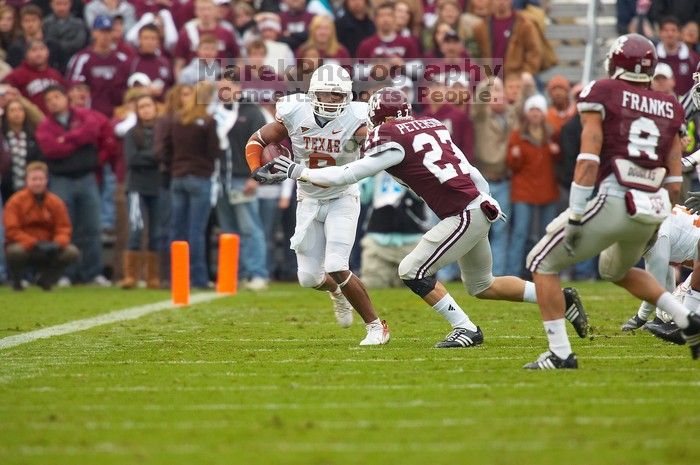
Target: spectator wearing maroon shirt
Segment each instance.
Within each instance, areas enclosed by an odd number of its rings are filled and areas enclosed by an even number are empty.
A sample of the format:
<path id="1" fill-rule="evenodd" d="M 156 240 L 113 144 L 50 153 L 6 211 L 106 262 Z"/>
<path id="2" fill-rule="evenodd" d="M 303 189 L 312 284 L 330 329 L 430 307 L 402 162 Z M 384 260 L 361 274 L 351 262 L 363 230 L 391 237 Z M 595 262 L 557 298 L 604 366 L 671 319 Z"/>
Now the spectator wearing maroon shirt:
<path id="1" fill-rule="evenodd" d="M 393 4 L 387 2 L 380 5 L 376 8 L 374 20 L 375 26 L 377 33 L 363 40 L 358 47 L 356 54 L 358 58 L 390 58 L 397 59 L 396 62 L 401 62 L 405 63 L 407 60 L 419 57 L 420 53 L 414 41 L 396 34 L 396 20 L 394 14 L 394 8 Z"/>
<path id="2" fill-rule="evenodd" d="M 217 14 L 217 8 L 212 0 L 195 0 L 195 18 L 187 22 L 179 32 L 179 38 L 175 48 L 175 60 L 174 65 L 175 75 L 178 76 L 181 69 L 195 57 L 200 38 L 204 34 L 212 35 L 217 38 L 218 58 L 228 61 L 239 56 L 239 50 L 233 32 L 220 24 Z"/>
<path id="3" fill-rule="evenodd" d="M 99 148 L 102 143 L 100 125 L 94 123 L 103 118 L 91 110 L 71 107 L 64 91 L 58 86 L 46 90 L 44 95 L 49 116 L 39 124 L 36 133 L 36 139 L 47 161 L 52 183 L 52 189 L 66 204 L 74 229 L 74 244 L 82 251 L 79 264 L 68 271 L 70 279 L 106 285 L 106 280 L 100 274 L 102 266 L 100 232 L 100 197 L 95 172 L 99 165 Z"/>
<path id="4" fill-rule="evenodd" d="M 88 85 L 91 91 L 92 108 L 111 118 L 114 107 L 121 104 L 126 85 L 126 70 L 127 56 L 112 49 L 112 19 L 106 16 L 98 16 L 95 20 L 92 31 L 93 42 L 91 46 L 73 57 L 68 65 L 67 80 L 71 86 L 77 83 L 84 83 Z"/>
<path id="5" fill-rule="evenodd" d="M 692 77 L 698 64 L 699 58 L 681 39 L 680 28 L 680 22 L 674 17 L 666 17 L 660 21 L 659 37 L 661 39 L 656 48 L 659 62 L 668 64 L 673 71 L 673 74 L 676 80 L 675 91 L 677 95 L 684 95 L 693 86 L 694 82 Z"/>
<path id="6" fill-rule="evenodd" d="M 128 64 L 129 76 L 139 71 L 149 77 L 154 88 L 159 88 L 158 96 L 163 95 L 163 92 L 170 88 L 174 82 L 171 61 L 160 52 L 160 34 L 158 28 L 153 24 L 147 24 L 140 29 L 138 39 L 138 47 L 136 55 Z"/>
<path id="7" fill-rule="evenodd" d="M 88 39 L 87 30 L 83 22 L 72 14 L 71 10 L 72 4 L 72 0 L 51 0 L 50 4 L 52 13 L 44 19 L 43 29 L 46 39 L 56 42 L 60 46 L 66 61 L 77 52 L 85 47 Z"/>
<path id="8" fill-rule="evenodd" d="M 46 89 L 52 86 L 59 85 L 64 86 L 64 81 L 60 72 L 48 65 L 49 52 L 44 42 L 38 41 L 30 41 L 26 51 L 25 60 L 7 76 L 5 77 L 4 82 L 11 85 L 19 90 L 22 95 L 40 108 L 42 112 L 46 113 L 46 109 L 43 94 Z"/>
<path id="9" fill-rule="evenodd" d="M 309 38 L 301 47 L 313 47 L 318 50 L 325 63 L 332 62 L 327 59 L 334 60 L 342 64 L 342 60 L 350 60 L 350 55 L 347 49 L 339 43 L 336 34 L 334 21 L 328 16 L 317 15 L 312 20 L 309 27 Z"/>
<path id="10" fill-rule="evenodd" d="M 179 2 L 170 0 L 130 0 L 130 2 L 135 8 L 136 17 L 139 18 L 148 13 L 157 14 L 161 9 L 172 10 L 176 10 Z"/>
<path id="11" fill-rule="evenodd" d="M 112 28 L 111 32 L 112 40 L 112 49 L 115 51 L 124 54 L 129 61 L 134 57 L 136 52 L 132 47 L 125 39 L 124 18 L 118 15 L 112 18 Z"/>
<path id="12" fill-rule="evenodd" d="M 67 59 L 63 54 L 60 45 L 51 40 L 48 40 L 44 37 L 42 11 L 39 7 L 30 4 L 25 6 L 21 9 L 19 14 L 20 20 L 21 35 L 12 43 L 7 51 L 6 62 L 13 67 L 17 67 L 24 58 L 28 42 L 34 40 L 44 41 L 49 49 L 49 60 L 50 66 L 57 69 L 62 72 L 65 68 Z"/>
<path id="13" fill-rule="evenodd" d="M 356 54 L 357 48 L 362 41 L 375 33 L 375 26 L 369 15 L 369 0 L 344 0 L 344 4 L 345 15 L 336 20 L 336 26 L 337 36 L 339 40 L 348 50 L 353 57 L 357 56 Z"/>
<path id="14" fill-rule="evenodd" d="M 474 28 L 474 37 L 479 46 L 481 57 L 493 59 L 494 65 L 503 64 L 503 70 L 505 75 L 527 72 L 534 75 L 538 73 L 541 67 L 541 45 L 539 41 L 536 26 L 523 16 L 521 12 L 512 10 L 511 0 L 492 0 L 492 14 Z"/>
<path id="15" fill-rule="evenodd" d="M 280 14 L 282 30 L 282 35 L 286 37 L 296 34 L 305 34 L 314 16 L 306 10 L 306 0 L 283 0 L 283 4 L 287 7 L 287 11 L 281 11 Z"/>

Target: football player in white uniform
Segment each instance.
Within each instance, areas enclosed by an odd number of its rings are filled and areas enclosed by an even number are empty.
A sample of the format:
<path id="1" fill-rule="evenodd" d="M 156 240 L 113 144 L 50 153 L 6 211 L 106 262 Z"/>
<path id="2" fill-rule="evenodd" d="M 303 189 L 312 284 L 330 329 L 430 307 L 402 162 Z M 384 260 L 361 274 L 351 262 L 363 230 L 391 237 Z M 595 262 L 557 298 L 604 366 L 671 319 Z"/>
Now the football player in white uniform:
<path id="1" fill-rule="evenodd" d="M 291 239 L 291 247 L 296 253 L 298 261 L 298 278 L 301 286 L 329 292 L 333 303 L 337 321 L 344 328 L 352 324 L 352 308 L 356 309 L 366 324 L 367 336 L 359 345 L 378 345 L 388 342 L 389 334 L 386 323 L 378 318 L 363 284 L 349 269 L 349 258 L 355 239 L 356 227 L 360 212 L 359 191 L 357 184 L 339 187 L 325 187 L 299 182 L 297 186 L 298 198 L 295 233 Z M 279 99 L 276 105 L 276 121 L 264 126 L 251 136 L 246 147 L 246 157 L 254 179 L 262 183 L 280 182 L 286 178 L 285 174 L 262 169 L 262 151 L 266 145 L 280 142 L 289 137 L 292 142 L 293 155 L 297 162 L 309 168 L 343 165 L 359 158 L 359 145 L 366 135 L 367 103 L 352 102 L 352 80 L 347 71 L 338 65 L 327 64 L 320 67 L 312 74 L 308 94 L 293 94 Z"/>
<path id="2" fill-rule="evenodd" d="M 665 219 L 659 229 L 655 243 L 644 255 L 646 270 L 654 276 L 670 293 L 676 290 L 676 271 L 673 265 L 684 265 L 692 267 L 698 256 L 698 244 L 700 240 L 700 216 L 691 214 L 688 209 L 677 204 L 672 210 L 672 214 Z M 637 313 L 622 326 L 621 331 L 630 331 L 644 327 L 655 335 L 667 341 L 683 344 L 684 342 L 680 334 L 680 329 L 670 320 L 669 316 L 648 302 L 642 302 Z M 651 321 L 647 321 L 653 310 L 656 310 L 656 317 Z M 675 296 L 681 298 L 683 294 L 676 292 Z"/>

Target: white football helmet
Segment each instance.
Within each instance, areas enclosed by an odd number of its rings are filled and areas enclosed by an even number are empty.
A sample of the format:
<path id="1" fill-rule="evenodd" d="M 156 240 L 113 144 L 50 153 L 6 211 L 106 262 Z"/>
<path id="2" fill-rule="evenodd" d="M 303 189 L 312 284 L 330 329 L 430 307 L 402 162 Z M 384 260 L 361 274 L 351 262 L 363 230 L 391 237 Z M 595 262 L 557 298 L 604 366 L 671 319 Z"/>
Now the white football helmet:
<path id="1" fill-rule="evenodd" d="M 308 94 L 311 100 L 314 114 L 321 117 L 329 119 L 333 119 L 340 115 L 352 100 L 352 79 L 347 71 L 342 67 L 336 64 L 325 64 L 316 69 L 311 77 Z M 338 93 L 344 94 L 344 98 L 341 102 L 335 103 L 327 103 L 319 101 L 317 95 L 318 92 Z"/>

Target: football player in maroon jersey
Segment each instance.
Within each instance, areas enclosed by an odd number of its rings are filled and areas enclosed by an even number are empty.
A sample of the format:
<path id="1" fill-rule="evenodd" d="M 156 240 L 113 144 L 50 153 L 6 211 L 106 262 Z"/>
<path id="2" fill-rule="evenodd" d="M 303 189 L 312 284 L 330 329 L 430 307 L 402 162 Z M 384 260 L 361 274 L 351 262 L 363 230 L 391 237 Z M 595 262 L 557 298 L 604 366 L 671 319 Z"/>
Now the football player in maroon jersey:
<path id="1" fill-rule="evenodd" d="M 398 272 L 404 283 L 449 322 L 453 329 L 436 347 L 447 348 L 469 347 L 483 343 L 483 333 L 470 319 L 435 276 L 437 270 L 455 261 L 459 262 L 464 284 L 470 294 L 485 299 L 536 302 L 534 284 L 513 276 L 493 277 L 491 250 L 488 238 L 491 223 L 503 218 L 497 203 L 488 194 L 488 184 L 453 141 L 443 123 L 433 118 L 413 118 L 406 95 L 396 88 L 384 88 L 373 94 L 368 103 L 368 136 L 361 150 L 364 157 L 342 166 L 314 169 L 306 168 L 285 157 L 279 157 L 267 164 L 291 178 L 321 186 L 339 186 L 351 184 L 385 170 L 424 199 L 441 221 L 423 236 L 417 247 L 402 260 Z M 581 337 L 585 337 L 589 324 L 575 289 L 560 290 L 568 305 L 567 316 Z"/>
<path id="2" fill-rule="evenodd" d="M 538 298 L 550 349 L 524 368 L 538 369 L 577 368 L 577 360 L 571 349 L 564 324 L 565 305 L 558 292 L 559 272 L 573 264 L 600 254 L 599 270 L 601 277 L 622 287 L 638 298 L 652 304 L 669 314 L 681 329 L 695 359 L 700 354 L 700 315 L 690 312 L 668 292 L 647 271 L 632 267 L 637 263 L 679 196 L 681 179 L 681 146 L 678 133 L 684 117 L 683 109 L 674 97 L 648 89 L 657 61 L 655 48 L 648 39 L 635 33 L 619 37 L 608 52 L 608 73 L 610 78 L 591 82 L 580 94 L 578 106 L 582 121 L 581 152 L 578 158 L 570 194 L 569 209 L 547 226 L 547 234 L 530 252 L 527 263 L 536 284 Z M 595 187 L 599 193 L 591 200 Z"/>

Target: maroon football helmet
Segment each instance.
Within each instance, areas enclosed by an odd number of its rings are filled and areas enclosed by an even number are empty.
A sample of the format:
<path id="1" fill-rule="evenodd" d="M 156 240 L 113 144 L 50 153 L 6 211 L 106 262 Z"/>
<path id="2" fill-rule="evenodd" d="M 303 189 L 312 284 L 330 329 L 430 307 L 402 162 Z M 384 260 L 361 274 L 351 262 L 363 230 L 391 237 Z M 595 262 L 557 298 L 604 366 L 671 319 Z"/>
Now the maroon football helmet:
<path id="1" fill-rule="evenodd" d="M 411 117 L 412 113 L 411 106 L 405 93 L 401 89 L 390 87 L 386 87 L 376 91 L 368 100 L 368 115 L 367 126 L 370 131 L 384 122 L 389 118 L 406 118 Z"/>
<path id="2" fill-rule="evenodd" d="M 611 47 L 607 55 L 607 68 L 608 74 L 611 78 L 624 80 L 634 82 L 651 82 L 658 59 L 655 48 L 651 41 L 639 34 L 627 34 L 617 38 L 615 42 Z"/>

